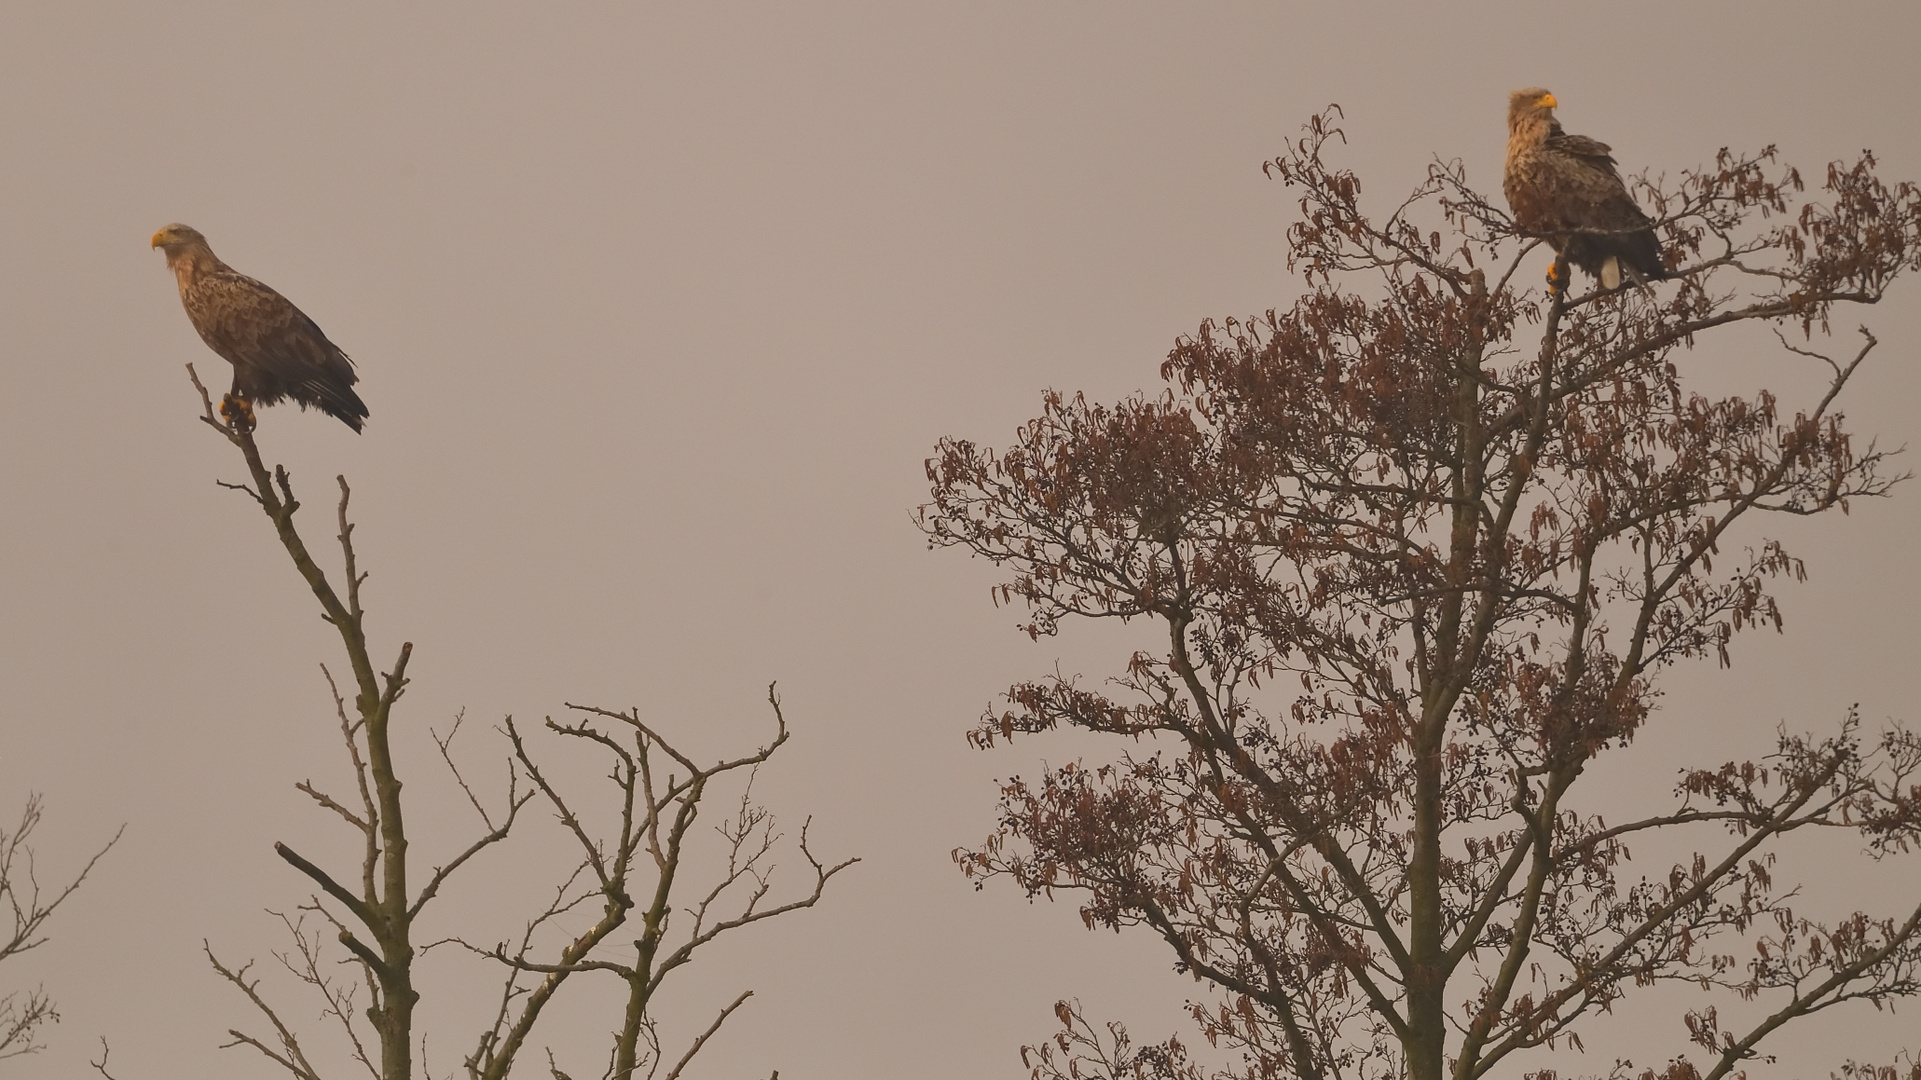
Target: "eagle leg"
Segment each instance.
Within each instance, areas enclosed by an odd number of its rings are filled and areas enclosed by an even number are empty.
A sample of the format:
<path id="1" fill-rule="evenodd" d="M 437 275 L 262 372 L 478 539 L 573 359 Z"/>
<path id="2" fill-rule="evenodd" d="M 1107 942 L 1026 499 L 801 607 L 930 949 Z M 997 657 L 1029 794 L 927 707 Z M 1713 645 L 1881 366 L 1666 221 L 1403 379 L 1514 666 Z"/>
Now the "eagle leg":
<path id="1" fill-rule="evenodd" d="M 239 431 L 250 432 L 256 427 L 256 420 L 252 404 L 246 397 L 237 393 L 230 392 L 224 395 L 219 410 L 221 416 L 230 426 Z"/>
<path id="2" fill-rule="evenodd" d="M 1565 289 L 1571 274 L 1567 271 L 1565 258 L 1558 258 L 1551 264 L 1545 276 L 1550 297 L 1562 293 Z"/>

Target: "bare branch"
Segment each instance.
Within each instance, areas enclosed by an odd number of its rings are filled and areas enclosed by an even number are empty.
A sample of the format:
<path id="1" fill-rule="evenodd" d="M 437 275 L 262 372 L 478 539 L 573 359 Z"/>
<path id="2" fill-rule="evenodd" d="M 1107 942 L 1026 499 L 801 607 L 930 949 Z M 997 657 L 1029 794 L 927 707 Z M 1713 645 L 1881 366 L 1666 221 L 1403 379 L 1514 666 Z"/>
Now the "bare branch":
<path id="1" fill-rule="evenodd" d="M 667 1075 L 665 1080 L 678 1080 L 684 1068 L 693 1058 L 730 1015 L 752 996 L 753 991 L 749 990 L 741 993 L 734 1001 L 724 1008 L 720 1012 L 708 1027 L 697 1037 Z"/>
<path id="2" fill-rule="evenodd" d="M 274 1048 L 253 1037 L 236 1030 L 228 1031 L 232 1041 L 222 1044 L 223 1048 L 240 1045 L 251 1046 L 301 1080 L 320 1080 L 319 1075 L 308 1062 L 294 1034 L 280 1019 L 258 992 L 258 978 L 249 982 L 247 975 L 252 963 L 235 970 L 229 969 L 216 957 L 208 943 L 203 942 L 203 951 L 210 964 L 221 977 L 241 991 L 275 1030 L 279 1049 Z"/>

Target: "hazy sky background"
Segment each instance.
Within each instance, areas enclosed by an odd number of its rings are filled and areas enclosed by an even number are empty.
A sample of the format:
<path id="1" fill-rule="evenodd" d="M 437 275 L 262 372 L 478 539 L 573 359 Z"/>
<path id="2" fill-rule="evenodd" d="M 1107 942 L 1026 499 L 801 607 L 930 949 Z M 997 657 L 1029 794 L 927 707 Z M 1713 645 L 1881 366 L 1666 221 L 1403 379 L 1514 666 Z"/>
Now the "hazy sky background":
<path id="1" fill-rule="evenodd" d="M 269 1076 L 252 1051 L 215 1049 L 228 1026 L 260 1027 L 198 955 L 203 937 L 236 962 L 281 946 L 272 917 L 308 893 L 270 845 L 284 839 L 324 865 L 351 866 L 354 842 L 291 785 L 348 786 L 318 665 L 339 648 L 255 507 L 212 481 L 240 477 L 238 457 L 200 424 L 184 361 L 218 386 L 228 370 L 191 332 L 150 234 L 172 220 L 198 226 L 225 260 L 290 296 L 358 361 L 373 419 L 365 436 L 291 407 L 264 413 L 259 439 L 295 476 L 310 544 L 326 546 L 336 472 L 351 480 L 376 656 L 417 643 L 400 726 L 418 866 L 432 866 L 472 831 L 471 811 L 444 784 L 425 732 L 467 709 L 470 761 L 498 757 L 490 724 L 559 713 L 565 700 L 635 706 L 704 755 L 754 746 L 769 731 L 764 686 L 778 679 L 795 736 L 758 788 L 792 828 L 811 812 L 820 852 L 863 856 L 816 910 L 758 930 L 689 968 L 674 1046 L 741 987 L 759 991 L 705 1054 L 698 1075 L 842 1078 L 1022 1076 L 1015 1048 L 1052 1030 L 1051 1002 L 1073 994 L 1152 1039 L 1179 1030 L 1188 985 L 1144 936 L 1081 932 L 1071 903 L 1029 905 L 1005 887 L 974 893 L 948 859 L 991 829 L 993 780 L 1082 749 L 1034 740 L 983 756 L 961 734 L 1009 683 L 1053 668 L 1104 676 L 1148 628 L 1029 643 L 987 599 L 992 568 L 926 547 L 911 523 L 930 447 L 945 433 L 1002 445 L 1050 386 L 1108 399 L 1154 385 L 1167 347 L 1206 316 L 1251 315 L 1295 296 L 1281 243 L 1293 199 L 1259 169 L 1310 114 L 1338 101 L 1370 197 L 1397 198 L 1439 154 L 1497 194 L 1507 90 L 1548 85 L 1570 130 L 1612 142 L 1625 169 L 1677 173 L 1728 147 L 1776 144 L 1807 172 L 1871 146 L 1891 178 L 1921 178 L 1921 4 L 1351 5 L 734 5 L 109 4 L 13 2 L 0 14 L 0 189 L 10 233 L 0 277 L 0 816 L 43 791 L 42 874 L 57 878 L 125 821 L 128 836 L 57 919 L 42 953 L 0 970 L 0 990 L 43 980 L 66 1014 L 44 1056 L 0 1065 L 7 1076 L 78 1077 L 104 1034 L 121 1080 Z M 1743 636 L 1732 671 L 1683 670 L 1631 767 L 1660 792 L 1678 761 L 1764 752 L 1776 723 L 1828 726 L 1847 706 L 1912 721 L 1920 486 L 1789 530 L 1813 576 L 1787 594 L 1788 634 Z M 1845 406 L 1856 431 L 1921 444 L 1921 281 L 1866 316 L 1883 342 Z M 429 1065 L 445 1076 L 471 1045 L 494 973 L 450 954 L 427 959 Z M 475 866 L 434 929 L 492 940 L 514 932 L 509 852 Z M 1765 351 L 1685 357 L 1713 387 L 1805 390 L 1807 371 Z M 1669 1011 L 1561 1069 L 1605 1071 L 1625 1047 L 1655 1063 L 1687 1048 Z M 605 999 L 550 1035 L 576 1077 L 593 1076 L 614 1008 Z M 1845 900 L 1911 902 L 1921 873 L 1863 866 L 1843 843 Z M 1814 1070 L 1880 1050 L 1827 1026 L 1773 1045 Z M 544 815 L 528 819 L 524 858 L 564 842 Z M 317 1006 L 279 984 L 288 1019 L 318 1031 Z M 1879 1040 L 1913 1020 L 1862 1013 Z"/>

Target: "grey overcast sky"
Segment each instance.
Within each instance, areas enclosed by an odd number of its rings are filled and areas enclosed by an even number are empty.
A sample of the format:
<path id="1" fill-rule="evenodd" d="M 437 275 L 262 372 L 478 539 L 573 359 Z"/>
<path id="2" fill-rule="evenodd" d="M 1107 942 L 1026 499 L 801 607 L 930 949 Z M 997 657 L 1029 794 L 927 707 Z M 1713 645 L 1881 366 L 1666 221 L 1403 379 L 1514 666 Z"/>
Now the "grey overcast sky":
<path id="1" fill-rule="evenodd" d="M 183 363 L 226 377 L 189 328 L 150 234 L 171 220 L 198 226 L 225 260 L 289 295 L 358 361 L 373 420 L 361 438 L 316 413 L 266 412 L 260 437 L 306 495 L 309 538 L 326 540 L 334 473 L 350 477 L 378 653 L 416 642 L 403 757 L 426 865 L 471 829 L 470 812 L 439 776 L 425 732 L 467 709 L 469 753 L 484 759 L 500 716 L 536 719 L 574 701 L 635 706 L 704 753 L 751 746 L 767 731 L 764 685 L 778 679 L 796 736 L 757 789 L 793 828 L 809 813 L 820 850 L 864 857 L 817 908 L 696 963 L 670 1017 L 682 1037 L 742 986 L 759 991 L 704 1057 L 703 1076 L 950 1078 L 1022 1075 L 1015 1048 L 1050 1031 L 1052 1001 L 1071 994 L 1151 1038 L 1182 1031 L 1185 984 L 1151 941 L 1081 930 L 1071 908 L 968 887 L 948 858 L 991 828 L 993 780 L 1085 749 L 1037 740 L 982 756 L 961 732 L 1012 681 L 1054 668 L 1103 675 L 1138 639 L 1106 630 L 1029 643 L 988 599 L 991 568 L 924 547 L 909 514 L 926 493 L 921 462 L 944 433 L 1002 444 L 1050 386 L 1108 399 L 1153 385 L 1167 346 L 1206 316 L 1249 315 L 1294 297 L 1281 239 L 1293 203 L 1259 165 L 1330 101 L 1346 109 L 1350 162 L 1383 201 L 1406 189 L 1434 156 L 1459 157 L 1482 190 L 1497 192 L 1506 91 L 1545 84 L 1569 129 L 1610 141 L 1626 169 L 1676 173 L 1727 147 L 1775 145 L 1807 171 L 1871 146 L 1889 177 L 1921 178 L 1921 4 L 1886 3 L 1504 4 L 294 4 L 11 0 L 0 15 L 0 193 L 9 223 L 0 302 L 0 815 L 44 791 L 41 874 L 63 874 L 123 821 L 128 835 L 52 926 L 52 944 L 0 972 L 5 987 L 43 982 L 65 1008 L 47 1054 L 0 1065 L 0 1075 L 75 1078 L 105 1035 L 121 1079 L 266 1077 L 266 1062 L 216 1044 L 251 1015 L 198 957 L 203 937 L 236 961 L 281 946 L 272 916 L 306 896 L 273 840 L 335 865 L 354 857 L 347 838 L 291 785 L 346 786 L 319 664 L 337 648 L 252 504 L 213 483 L 240 471 L 228 447 L 199 426 Z M 1921 486 L 1791 532 L 1812 579 L 1787 593 L 1787 634 L 1740 641 L 1733 669 L 1678 672 L 1659 726 L 1633 752 L 1658 793 L 1679 751 L 1761 753 L 1777 723 L 1828 725 L 1855 701 L 1868 719 L 1919 719 L 1913 701 Z M 1867 315 L 1883 344 L 1846 407 L 1854 426 L 1888 444 L 1921 443 L 1921 282 Z M 446 1076 L 468 1046 L 493 973 L 450 954 L 429 957 L 428 1065 Z M 1865 1011 L 1775 1048 L 1820 1076 L 1844 1054 L 1870 1055 L 1913 1019 Z M 512 931 L 509 855 L 478 865 L 438 930 L 493 940 Z M 1686 1048 L 1671 1010 L 1559 1067 L 1604 1072 L 1625 1047 L 1656 1062 Z M 1766 351 L 1692 357 L 1718 386 L 1801 385 Z M 1914 893 L 1921 874 L 1844 859 L 1845 882 L 1864 904 Z M 611 1014 L 584 1012 L 557 1047 L 587 1076 Z M 317 1007 L 303 999 L 288 1017 L 317 1030 Z M 560 843 L 542 819 L 527 844 Z"/>

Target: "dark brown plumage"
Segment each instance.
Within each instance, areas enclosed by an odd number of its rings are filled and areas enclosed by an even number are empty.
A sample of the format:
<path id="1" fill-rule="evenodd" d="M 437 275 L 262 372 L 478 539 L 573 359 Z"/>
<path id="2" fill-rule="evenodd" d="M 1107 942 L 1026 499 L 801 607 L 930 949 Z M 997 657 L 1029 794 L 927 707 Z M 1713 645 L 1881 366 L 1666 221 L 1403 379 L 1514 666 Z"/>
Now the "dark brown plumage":
<path id="1" fill-rule="evenodd" d="M 234 366 L 233 393 L 261 407 L 289 399 L 332 416 L 359 432 L 369 414 L 366 406 L 351 387 L 358 381 L 352 360 L 326 337 L 317 325 L 288 300 L 263 283 L 234 271 L 212 253 L 203 236 L 196 229 L 178 223 L 166 226 L 152 237 L 151 246 L 165 251 L 168 268 L 175 274 L 183 307 L 197 332 L 211 349 Z"/>
<path id="2" fill-rule="evenodd" d="M 1521 231 L 1545 238 L 1555 251 L 1611 289 L 1620 287 L 1623 268 L 1644 281 L 1666 277 L 1661 248 L 1648 217 L 1638 208 L 1618 173 L 1608 145 L 1587 137 L 1565 134 L 1551 112 L 1558 102 L 1547 89 L 1531 88 L 1514 91 L 1510 97 L 1504 191 Z"/>

